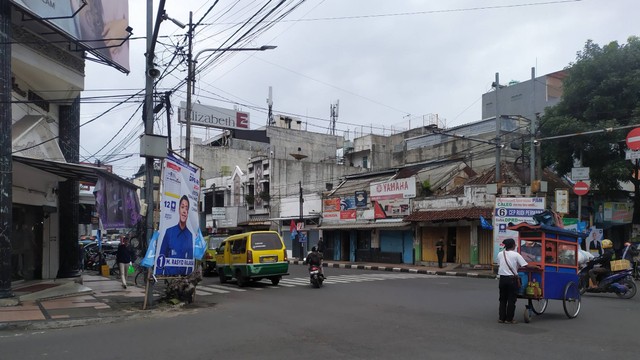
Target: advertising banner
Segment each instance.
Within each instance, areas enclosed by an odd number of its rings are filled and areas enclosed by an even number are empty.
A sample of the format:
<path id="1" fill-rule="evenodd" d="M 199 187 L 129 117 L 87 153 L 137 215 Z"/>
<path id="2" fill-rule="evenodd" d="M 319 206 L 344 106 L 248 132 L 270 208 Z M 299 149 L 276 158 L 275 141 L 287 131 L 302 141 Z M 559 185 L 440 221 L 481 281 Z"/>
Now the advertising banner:
<path id="1" fill-rule="evenodd" d="M 163 162 L 162 177 L 162 188 L 160 206 L 159 234 L 153 274 L 166 276 L 189 275 L 194 269 L 194 241 L 199 229 L 198 205 L 200 194 L 200 169 L 192 166 L 170 154 Z"/>
<path id="2" fill-rule="evenodd" d="M 416 177 L 412 177 L 375 183 L 370 184 L 370 200 L 408 199 L 416 197 Z"/>
<path id="3" fill-rule="evenodd" d="M 518 236 L 518 232 L 512 230 L 508 230 L 507 227 L 511 223 L 515 225 L 524 222 L 535 223 L 533 216 L 545 210 L 545 197 L 527 197 L 517 198 L 496 198 L 495 203 L 493 224 L 494 230 L 493 261 L 497 263 L 497 256 L 502 248 L 502 241 L 507 238 L 512 238 L 516 240 L 516 245 L 519 245 Z"/>
<path id="4" fill-rule="evenodd" d="M 34 16 L 54 26 L 85 46 L 93 53 L 107 61 L 116 64 L 129 71 L 129 43 L 127 39 L 130 34 L 127 30 L 129 21 L 128 0 L 86 0 L 86 5 L 82 8 L 82 1 L 78 0 L 45 1 L 39 0 L 10 0 Z"/>
<path id="5" fill-rule="evenodd" d="M 127 186 L 125 182 L 105 177 L 99 176 L 94 191 L 94 195 L 96 199 L 96 208 L 104 229 L 121 229 L 134 227 L 141 218 L 140 209 L 140 204 L 135 187 Z"/>
<path id="6" fill-rule="evenodd" d="M 206 127 L 229 129 L 249 130 L 250 126 L 249 113 L 237 111 L 232 109 L 226 109 L 213 106 L 204 105 L 195 103 L 197 104 L 192 104 L 191 119 L 191 125 Z M 178 120 L 182 123 L 186 123 L 186 102 L 181 102 L 178 114 Z"/>

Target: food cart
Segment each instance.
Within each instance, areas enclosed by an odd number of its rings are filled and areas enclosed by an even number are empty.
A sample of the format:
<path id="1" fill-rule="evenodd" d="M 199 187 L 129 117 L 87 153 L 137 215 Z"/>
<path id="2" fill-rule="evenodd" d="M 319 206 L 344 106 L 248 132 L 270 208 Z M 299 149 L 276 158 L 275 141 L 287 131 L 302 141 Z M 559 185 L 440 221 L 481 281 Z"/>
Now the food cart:
<path id="1" fill-rule="evenodd" d="M 581 305 L 581 296 L 578 286 L 578 260 L 579 240 L 587 235 L 581 233 L 543 224 L 535 225 L 527 223 L 521 223 L 507 228 L 519 232 L 518 251 L 530 265 L 537 265 L 539 268 L 518 268 L 518 273 L 522 280 L 522 286 L 519 290 L 518 297 L 528 300 L 524 313 L 524 321 L 528 323 L 534 314 L 539 316 L 545 312 L 549 299 L 562 300 L 564 311 L 567 317 L 574 318 L 578 315 Z"/>

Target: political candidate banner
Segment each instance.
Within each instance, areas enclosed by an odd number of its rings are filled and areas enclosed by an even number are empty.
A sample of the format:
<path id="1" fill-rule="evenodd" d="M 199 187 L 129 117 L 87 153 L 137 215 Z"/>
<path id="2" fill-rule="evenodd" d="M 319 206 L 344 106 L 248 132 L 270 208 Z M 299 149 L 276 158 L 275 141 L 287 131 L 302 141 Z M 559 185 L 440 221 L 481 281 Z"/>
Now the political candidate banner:
<path id="1" fill-rule="evenodd" d="M 156 251 L 154 274 L 170 276 L 187 275 L 193 272 L 195 266 L 194 251 L 194 242 L 199 229 L 198 207 L 200 192 L 200 170 L 173 156 L 169 155 L 163 162 L 162 175 L 162 188 L 160 206 L 159 236 Z"/>

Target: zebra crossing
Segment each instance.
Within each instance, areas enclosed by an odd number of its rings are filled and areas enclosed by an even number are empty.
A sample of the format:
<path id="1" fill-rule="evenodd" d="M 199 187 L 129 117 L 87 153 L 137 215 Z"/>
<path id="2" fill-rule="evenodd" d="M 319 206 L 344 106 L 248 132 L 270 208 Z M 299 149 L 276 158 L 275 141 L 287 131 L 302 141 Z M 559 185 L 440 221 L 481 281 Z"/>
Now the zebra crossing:
<path id="1" fill-rule="evenodd" d="M 264 280 L 259 283 L 264 286 L 257 287 L 251 286 L 240 288 L 234 283 L 198 285 L 195 293 L 199 296 L 205 296 L 219 294 L 227 294 L 237 292 L 241 292 L 262 291 L 267 289 L 290 288 L 300 286 L 310 286 L 309 277 L 303 277 L 289 278 L 285 276 L 280 281 L 278 285 L 271 285 L 270 280 Z M 336 284 L 343 284 L 365 282 L 388 280 L 397 280 L 419 278 L 434 278 L 438 276 L 434 275 L 429 275 L 413 273 L 381 273 L 379 274 L 340 275 L 334 275 L 328 276 L 324 283 L 325 285 Z"/>

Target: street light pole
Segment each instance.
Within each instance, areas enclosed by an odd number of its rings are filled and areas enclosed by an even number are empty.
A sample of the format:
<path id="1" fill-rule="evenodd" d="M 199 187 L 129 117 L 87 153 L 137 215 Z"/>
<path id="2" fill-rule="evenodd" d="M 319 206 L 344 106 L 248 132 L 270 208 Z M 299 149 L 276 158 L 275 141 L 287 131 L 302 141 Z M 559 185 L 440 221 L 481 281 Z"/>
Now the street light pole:
<path id="1" fill-rule="evenodd" d="M 185 116 L 186 126 L 185 158 L 190 162 L 191 134 L 192 104 L 191 96 L 193 91 L 195 80 L 195 67 L 199 56 L 205 52 L 228 51 L 262 51 L 275 49 L 278 46 L 269 45 L 265 45 L 255 48 L 209 48 L 201 50 L 194 56 L 192 56 L 192 40 L 193 34 L 192 13 L 190 12 L 188 37 L 189 41 L 188 57 L 187 62 L 188 63 L 186 112 Z"/>
<path id="2" fill-rule="evenodd" d="M 186 120 L 186 129 L 185 152 L 185 157 L 188 162 L 190 161 L 191 133 L 191 102 L 192 84 L 194 77 L 194 73 L 192 59 L 192 43 L 193 33 L 192 12 L 190 11 L 189 15 L 188 46 L 188 54 L 187 63 L 188 67 L 187 92 L 187 107 L 185 116 Z"/>

